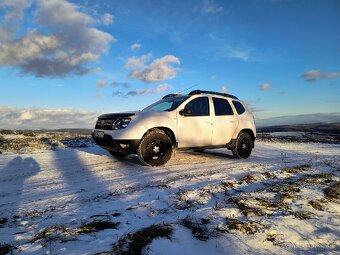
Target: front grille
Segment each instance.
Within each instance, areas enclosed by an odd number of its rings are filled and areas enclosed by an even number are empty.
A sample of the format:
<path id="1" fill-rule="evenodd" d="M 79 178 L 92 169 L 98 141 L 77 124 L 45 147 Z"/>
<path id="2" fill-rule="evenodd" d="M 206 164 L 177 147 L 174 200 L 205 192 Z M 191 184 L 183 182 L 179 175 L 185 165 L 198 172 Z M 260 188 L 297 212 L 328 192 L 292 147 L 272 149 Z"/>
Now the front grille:
<path id="1" fill-rule="evenodd" d="M 118 119 L 116 118 L 114 119 L 98 119 L 96 123 L 95 129 L 110 130 L 112 130 L 112 124 Z"/>

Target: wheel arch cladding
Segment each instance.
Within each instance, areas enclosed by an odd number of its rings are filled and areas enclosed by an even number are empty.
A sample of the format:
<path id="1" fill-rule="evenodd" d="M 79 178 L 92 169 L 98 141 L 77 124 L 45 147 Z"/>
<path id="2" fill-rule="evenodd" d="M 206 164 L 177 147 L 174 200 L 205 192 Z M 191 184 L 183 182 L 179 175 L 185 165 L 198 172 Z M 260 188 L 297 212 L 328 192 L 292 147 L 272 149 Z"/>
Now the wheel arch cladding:
<path id="1" fill-rule="evenodd" d="M 176 143 L 176 138 L 174 133 L 170 128 L 164 127 L 155 127 L 150 129 L 146 132 L 146 133 L 156 129 L 164 131 L 165 133 L 170 139 L 173 143 Z"/>

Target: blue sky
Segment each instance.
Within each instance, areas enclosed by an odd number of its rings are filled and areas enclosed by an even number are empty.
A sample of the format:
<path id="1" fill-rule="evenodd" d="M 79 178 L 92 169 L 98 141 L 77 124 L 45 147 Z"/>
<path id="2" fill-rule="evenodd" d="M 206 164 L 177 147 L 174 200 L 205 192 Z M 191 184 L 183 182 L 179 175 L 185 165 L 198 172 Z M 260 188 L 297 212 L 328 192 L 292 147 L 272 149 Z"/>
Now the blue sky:
<path id="1" fill-rule="evenodd" d="M 100 1 L 32 0 L 1 0 L 0 5 L 0 119 L 1 123 L 31 127 L 55 126 L 56 120 L 61 126 L 90 125 L 98 113 L 141 109 L 155 101 L 165 94 L 179 92 L 189 88 L 222 91 L 234 94 L 251 105 L 257 120 L 279 116 L 339 112 L 340 100 L 340 2 L 335 0 L 321 1 L 282 1 L 278 0 L 238 1 L 206 0 L 178 1 L 118 1 L 104 0 Z M 77 123 L 72 123 L 73 115 L 81 116 Z"/>

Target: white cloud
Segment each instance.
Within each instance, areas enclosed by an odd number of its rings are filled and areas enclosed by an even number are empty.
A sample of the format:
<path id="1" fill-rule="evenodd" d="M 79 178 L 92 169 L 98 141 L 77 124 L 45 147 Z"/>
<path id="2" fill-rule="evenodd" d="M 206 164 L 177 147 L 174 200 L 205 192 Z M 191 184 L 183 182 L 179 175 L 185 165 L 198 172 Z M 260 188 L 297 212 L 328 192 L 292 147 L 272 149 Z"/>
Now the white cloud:
<path id="1" fill-rule="evenodd" d="M 260 85 L 259 84 L 258 89 L 263 91 L 272 89 L 272 85 L 268 83 L 264 83 Z"/>
<path id="2" fill-rule="evenodd" d="M 114 23 L 114 16 L 112 14 L 106 13 L 101 17 L 101 23 L 106 26 L 110 25 Z"/>
<path id="3" fill-rule="evenodd" d="M 141 44 L 135 43 L 131 45 L 130 48 L 133 52 L 134 51 L 139 49 L 143 46 Z"/>
<path id="4" fill-rule="evenodd" d="M 338 78 L 340 77 L 340 73 L 338 72 L 335 72 L 331 73 L 326 73 L 321 75 L 322 78 L 327 79 L 331 79 Z"/>
<path id="5" fill-rule="evenodd" d="M 114 38 L 109 34 L 93 27 L 95 23 L 92 17 L 79 11 L 76 5 L 70 3 L 65 0 L 52 0 L 48 1 L 36 0 L 37 10 L 35 14 L 36 23 L 38 26 L 35 30 L 26 31 L 21 37 L 17 38 L 12 34 L 6 41 L 2 40 L 0 46 L 0 66 L 10 66 L 18 68 L 24 74 L 28 73 L 39 77 L 46 76 L 57 76 L 61 77 L 70 74 L 82 75 L 99 69 L 89 65 L 98 61 L 100 55 L 106 53 L 109 47 L 110 42 L 114 42 Z M 16 7 L 12 7 L 13 12 Z M 7 15 L 11 10 L 7 10 Z M 4 7 L 3 3 L 0 7 Z"/>
<path id="6" fill-rule="evenodd" d="M 317 80 L 320 76 L 321 72 L 318 70 L 310 70 L 306 72 L 301 76 L 305 79 L 305 80 L 309 82 L 313 82 Z"/>
<path id="7" fill-rule="evenodd" d="M 204 0 L 203 3 L 203 5 L 201 9 L 204 14 L 215 14 L 223 11 L 223 7 L 216 5 L 216 3 L 212 0 Z"/>
<path id="8" fill-rule="evenodd" d="M 166 91 L 170 89 L 174 89 L 173 88 L 170 84 L 164 83 L 166 84 L 162 84 L 156 87 L 155 91 L 158 93 L 161 93 Z"/>
<path id="9" fill-rule="evenodd" d="M 100 80 L 96 83 L 96 87 L 98 88 L 102 88 L 106 86 L 107 85 L 107 81 L 105 80 Z"/>
<path id="10" fill-rule="evenodd" d="M 225 86 L 222 86 L 220 91 L 222 92 L 220 93 L 229 93 L 229 89 Z"/>
<path id="11" fill-rule="evenodd" d="M 126 63 L 125 66 L 125 68 L 134 70 L 137 69 L 141 69 L 145 67 L 145 62 L 149 60 L 152 56 L 150 53 L 149 54 L 143 55 L 139 57 L 135 57 L 135 56 L 129 58 Z"/>
<path id="12" fill-rule="evenodd" d="M 125 98 L 129 96 L 137 96 L 151 94 L 155 94 L 162 93 L 173 88 L 170 84 L 166 83 L 165 84 L 161 84 L 159 85 L 155 88 L 151 88 L 141 89 L 131 90 L 129 91 L 125 94 L 120 91 L 114 91 L 112 95 L 114 96 L 125 97 Z"/>
<path id="13" fill-rule="evenodd" d="M 0 106 L 0 124 L 1 128 L 8 129 L 36 129 L 73 128 L 89 128 L 94 127 L 96 119 L 99 114 L 100 113 L 89 111 L 80 110 L 62 109 L 30 108 L 20 108 L 14 107 Z"/>
<path id="14" fill-rule="evenodd" d="M 321 78 L 326 79 L 331 79 L 338 78 L 340 77 L 340 73 L 339 72 L 325 73 L 321 73 L 321 71 L 319 70 L 311 70 L 307 71 L 303 74 L 300 76 L 303 78 L 307 81 L 309 82 L 313 82 L 316 81 Z"/>
<path id="15" fill-rule="evenodd" d="M 104 94 L 102 93 L 98 93 L 94 95 L 93 98 L 98 99 L 105 97 L 104 96 Z"/>
<path id="16" fill-rule="evenodd" d="M 154 90 L 150 88 L 146 89 L 139 89 L 130 91 L 125 95 L 128 96 L 136 96 L 149 94 L 153 94 L 154 92 Z"/>
<path id="17" fill-rule="evenodd" d="M 150 59 L 151 55 L 149 53 L 148 55 L 144 55 L 140 57 L 132 57 L 128 59 L 125 65 L 126 69 L 131 69 L 129 76 L 130 79 L 134 79 L 139 80 L 146 83 L 151 83 L 158 82 L 174 78 L 180 70 L 179 68 L 174 68 L 171 64 L 181 64 L 178 58 L 172 55 L 165 55 L 164 57 L 156 59 L 149 65 L 145 65 L 145 62 Z"/>
<path id="18" fill-rule="evenodd" d="M 4 18 L 2 20 L 2 26 L 0 26 L 0 45 L 10 40 L 14 35 L 17 31 L 20 25 L 20 23 L 24 15 L 24 10 L 30 5 L 30 1 L 28 0 L 1 0 L 0 3 L 0 9 L 4 9 L 8 12 L 5 12 Z"/>
<path id="19" fill-rule="evenodd" d="M 120 86 L 120 87 L 129 88 L 130 87 L 129 83 L 125 82 L 112 82 L 111 85 L 113 88 L 116 88 Z"/>
<path id="20" fill-rule="evenodd" d="M 224 57 L 232 59 L 236 59 L 244 61 L 249 61 L 251 57 L 249 51 L 250 50 L 243 50 L 233 47 L 229 45 L 224 45 L 217 50 L 217 53 L 216 58 L 222 58 Z"/>

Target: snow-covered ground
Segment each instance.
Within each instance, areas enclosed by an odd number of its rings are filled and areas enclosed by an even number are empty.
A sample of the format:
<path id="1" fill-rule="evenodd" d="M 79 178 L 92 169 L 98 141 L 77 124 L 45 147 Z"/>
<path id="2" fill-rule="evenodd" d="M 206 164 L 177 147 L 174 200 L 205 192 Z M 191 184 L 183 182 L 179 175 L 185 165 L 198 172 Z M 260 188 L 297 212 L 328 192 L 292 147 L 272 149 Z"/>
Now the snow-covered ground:
<path id="1" fill-rule="evenodd" d="M 21 154 L 7 153 L 0 156 L 0 255 L 10 251 L 16 254 L 111 254 L 284 254 L 334 254 L 340 252 L 340 210 L 339 197 L 340 145 L 329 144 L 264 142 L 259 141 L 249 160 L 236 160 L 227 149 L 209 150 L 203 153 L 189 152 L 179 152 L 166 166 L 154 168 L 142 166 L 134 155 L 122 160 L 114 159 L 104 150 L 96 146 L 80 148 L 57 148 L 53 150 L 40 150 Z"/>

